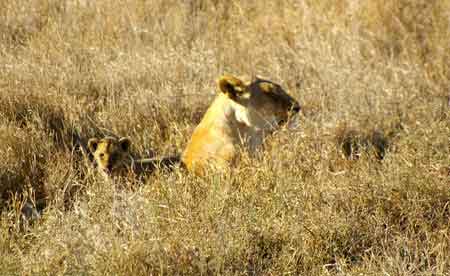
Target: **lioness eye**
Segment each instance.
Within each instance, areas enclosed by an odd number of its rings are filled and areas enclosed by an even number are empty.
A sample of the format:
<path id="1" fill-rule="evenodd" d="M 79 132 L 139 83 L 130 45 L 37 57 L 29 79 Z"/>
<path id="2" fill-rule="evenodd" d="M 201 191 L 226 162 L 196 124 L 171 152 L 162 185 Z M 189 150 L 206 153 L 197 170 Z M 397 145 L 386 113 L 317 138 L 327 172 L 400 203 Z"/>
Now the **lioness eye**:
<path id="1" fill-rule="evenodd" d="M 103 155 L 105 154 L 101 153 L 99 154 L 100 158 L 103 158 L 105 156 Z"/>
<path id="2" fill-rule="evenodd" d="M 114 162 L 118 159 L 117 154 L 112 154 L 110 158 L 111 162 Z"/>

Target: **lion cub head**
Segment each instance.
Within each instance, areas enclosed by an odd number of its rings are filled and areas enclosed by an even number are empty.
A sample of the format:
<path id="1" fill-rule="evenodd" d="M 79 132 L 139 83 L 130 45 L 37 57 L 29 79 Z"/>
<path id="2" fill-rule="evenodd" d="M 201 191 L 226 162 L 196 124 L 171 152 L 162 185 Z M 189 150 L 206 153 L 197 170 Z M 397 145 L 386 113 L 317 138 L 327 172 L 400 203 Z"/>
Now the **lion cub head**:
<path id="1" fill-rule="evenodd" d="M 106 137 L 102 139 L 93 138 L 89 139 L 88 143 L 88 147 L 92 154 L 99 170 L 100 171 L 108 175 L 121 170 L 127 162 L 130 157 L 129 150 L 132 141 L 128 138 L 123 138 L 117 139 L 113 137 Z"/>
<path id="2" fill-rule="evenodd" d="M 250 82 L 245 82 L 237 77 L 226 75 L 218 79 L 218 87 L 219 93 L 205 114 L 202 120 L 195 130 L 182 156 L 182 161 L 188 169 L 198 174 L 203 174 L 204 167 L 222 167 L 226 166 L 235 159 L 241 149 L 245 149 L 252 153 L 263 143 L 264 137 L 268 135 L 285 124 L 292 116 L 300 111 L 300 104 L 277 84 L 270 81 L 257 78 Z"/>

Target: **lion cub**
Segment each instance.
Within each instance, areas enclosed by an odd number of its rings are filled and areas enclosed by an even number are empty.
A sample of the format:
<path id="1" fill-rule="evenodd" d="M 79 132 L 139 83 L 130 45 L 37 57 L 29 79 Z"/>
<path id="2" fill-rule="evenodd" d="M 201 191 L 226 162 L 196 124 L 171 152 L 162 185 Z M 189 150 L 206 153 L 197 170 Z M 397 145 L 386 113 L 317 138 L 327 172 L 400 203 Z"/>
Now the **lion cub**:
<path id="1" fill-rule="evenodd" d="M 92 154 L 95 162 L 99 171 L 106 176 L 110 177 L 122 175 L 122 176 L 131 173 L 138 175 L 145 173 L 150 173 L 159 168 L 171 168 L 181 161 L 179 156 L 173 156 L 160 158 L 140 159 L 134 159 L 129 151 L 131 143 L 130 138 L 123 138 L 117 139 L 113 137 L 106 137 L 102 139 L 92 138 L 88 140 L 88 147 Z"/>
<path id="2" fill-rule="evenodd" d="M 195 130 L 182 155 L 182 161 L 189 171 L 202 175 L 206 167 L 212 166 L 219 169 L 227 166 L 236 158 L 241 148 L 253 153 L 263 144 L 263 139 L 285 124 L 292 116 L 300 111 L 300 104 L 289 95 L 277 84 L 270 81 L 257 78 L 248 83 L 234 76 L 225 75 L 218 79 L 218 87 L 219 93 L 205 114 L 202 120 Z"/>

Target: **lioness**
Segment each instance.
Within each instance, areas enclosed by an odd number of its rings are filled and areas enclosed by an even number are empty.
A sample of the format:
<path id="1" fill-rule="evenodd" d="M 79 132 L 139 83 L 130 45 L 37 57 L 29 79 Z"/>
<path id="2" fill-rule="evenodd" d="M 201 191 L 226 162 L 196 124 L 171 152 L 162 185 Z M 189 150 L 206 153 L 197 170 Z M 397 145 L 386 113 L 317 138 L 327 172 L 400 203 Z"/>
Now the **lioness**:
<path id="1" fill-rule="evenodd" d="M 200 175 L 204 174 L 204 169 L 212 164 L 216 168 L 222 168 L 234 160 L 241 147 L 253 154 L 262 143 L 265 137 L 287 122 L 291 115 L 298 113 L 300 109 L 299 103 L 285 92 L 279 85 L 267 80 L 257 78 L 248 84 L 236 77 L 229 75 L 224 75 L 218 81 L 219 93 L 196 128 L 182 155 L 182 161 L 188 170 Z"/>
<path id="2" fill-rule="evenodd" d="M 88 140 L 88 147 L 93 156 L 98 169 L 103 175 L 109 177 L 121 175 L 125 175 L 130 172 L 137 175 L 145 173 L 150 173 L 157 168 L 171 168 L 176 164 L 180 162 L 180 156 L 173 156 L 160 158 L 142 159 L 134 159 L 129 151 L 131 143 L 130 138 L 123 138 L 117 139 L 113 137 L 106 137 L 102 139 L 92 138 Z"/>

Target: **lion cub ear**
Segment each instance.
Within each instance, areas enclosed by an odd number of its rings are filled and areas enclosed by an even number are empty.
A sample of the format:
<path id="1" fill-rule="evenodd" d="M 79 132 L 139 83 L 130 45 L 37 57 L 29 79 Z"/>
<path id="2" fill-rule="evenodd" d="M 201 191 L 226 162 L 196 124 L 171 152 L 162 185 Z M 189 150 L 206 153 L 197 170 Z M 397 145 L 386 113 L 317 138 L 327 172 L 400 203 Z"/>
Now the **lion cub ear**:
<path id="1" fill-rule="evenodd" d="M 119 139 L 119 143 L 120 147 L 124 152 L 128 152 L 131 144 L 131 140 L 128 138 L 126 137 L 122 137 L 124 138 Z"/>
<path id="2" fill-rule="evenodd" d="M 221 92 L 228 95 L 231 98 L 235 98 L 244 95 L 246 92 L 246 87 L 243 81 L 233 76 L 227 75 L 223 75 L 225 76 L 220 77 L 218 81 L 218 86 Z"/>
<path id="3" fill-rule="evenodd" d="M 94 153 L 97 149 L 99 141 L 97 138 L 92 138 L 88 140 L 88 147 L 91 152 Z"/>

